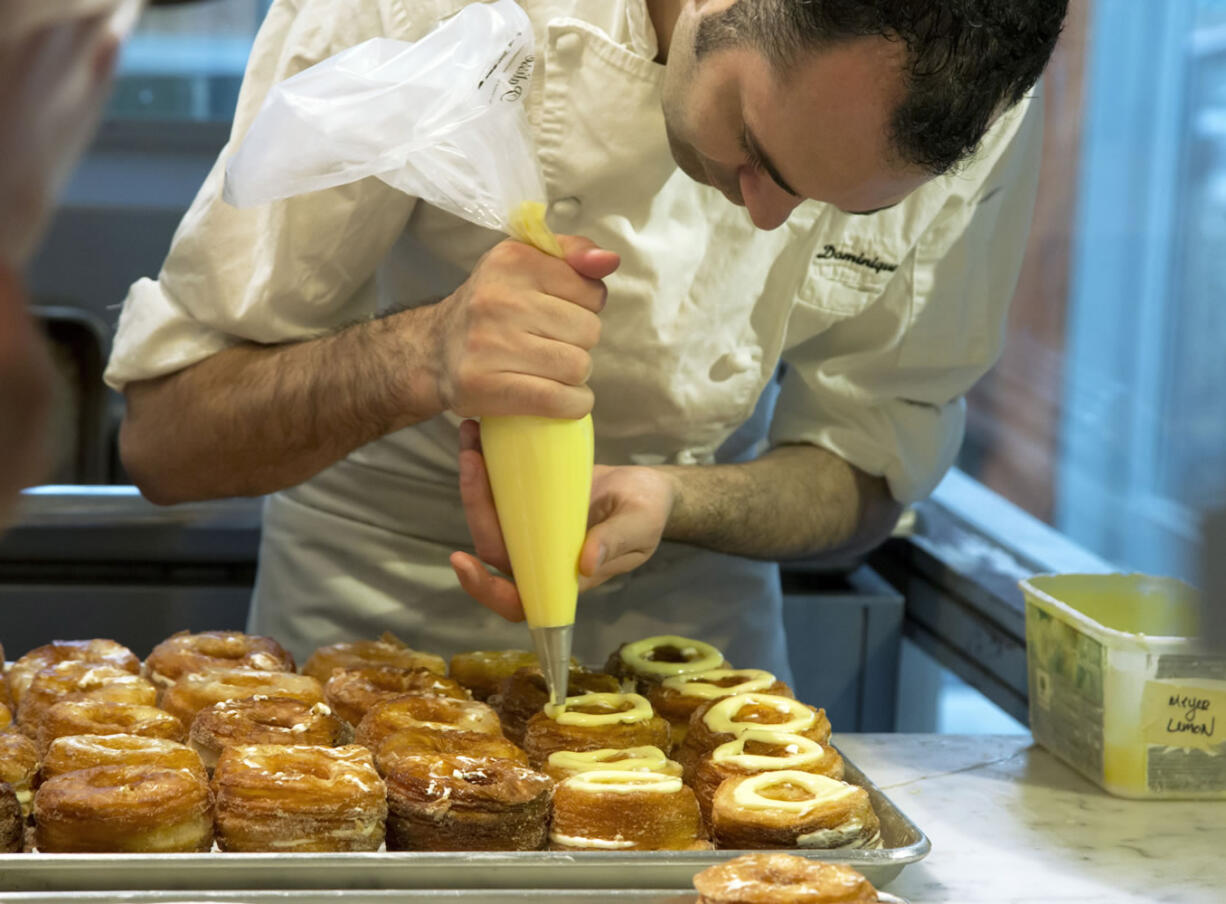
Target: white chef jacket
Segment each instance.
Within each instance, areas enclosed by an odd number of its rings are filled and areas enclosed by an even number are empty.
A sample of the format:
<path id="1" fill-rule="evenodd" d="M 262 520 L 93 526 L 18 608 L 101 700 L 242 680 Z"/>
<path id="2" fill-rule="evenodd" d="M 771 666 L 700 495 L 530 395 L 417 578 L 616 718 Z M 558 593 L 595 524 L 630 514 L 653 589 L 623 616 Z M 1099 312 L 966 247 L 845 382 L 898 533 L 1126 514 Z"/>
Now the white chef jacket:
<path id="1" fill-rule="evenodd" d="M 662 68 L 644 0 L 519 0 L 534 23 L 538 54 L 526 106 L 547 188 L 551 226 L 619 252 L 592 374 L 597 461 L 606 464 L 709 464 L 747 417 L 783 362 L 784 370 L 768 441 L 818 444 L 886 481 L 903 503 L 926 496 L 951 464 L 963 434 L 965 393 L 996 359 L 1032 213 L 1041 137 L 1040 105 L 1025 101 L 1000 118 L 969 165 L 927 184 L 895 208 L 869 216 L 849 215 L 822 203 L 806 202 L 775 232 L 756 231 L 745 210 L 684 176 L 669 154 L 660 105 Z M 220 201 L 225 161 L 237 148 L 271 84 L 373 35 L 414 40 L 470 0 L 276 0 L 255 42 L 229 142 L 179 228 L 159 278 L 135 283 L 125 303 L 106 376 L 113 387 L 174 372 L 239 342 L 277 343 L 311 338 L 389 307 L 426 303 L 456 288 L 482 254 L 502 238 L 398 192 L 374 178 L 253 209 L 237 210 Z M 444 653 L 477 647 L 526 645 L 526 631 L 480 608 L 461 592 L 446 559 L 452 549 L 472 549 L 457 490 L 457 418 L 446 414 L 372 442 L 308 481 L 268 497 L 251 628 L 278 637 L 300 656 L 317 644 L 393 630 L 414 644 Z M 598 663 L 621 641 L 666 630 L 701 637 L 724 647 L 730 662 L 788 673 L 776 566 L 666 542 L 646 565 L 582 595 L 576 631 L 577 656 Z"/>

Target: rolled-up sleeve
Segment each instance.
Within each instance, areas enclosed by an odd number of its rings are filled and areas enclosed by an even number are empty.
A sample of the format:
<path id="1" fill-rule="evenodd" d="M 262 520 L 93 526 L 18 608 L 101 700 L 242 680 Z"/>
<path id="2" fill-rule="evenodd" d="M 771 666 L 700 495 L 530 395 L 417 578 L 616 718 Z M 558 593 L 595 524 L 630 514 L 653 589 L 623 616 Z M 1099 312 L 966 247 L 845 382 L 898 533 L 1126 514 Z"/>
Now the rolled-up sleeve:
<path id="1" fill-rule="evenodd" d="M 854 314 L 796 342 L 784 354 L 785 369 L 771 430 L 772 444 L 810 443 L 830 450 L 864 472 L 885 478 L 895 499 L 906 504 L 927 496 L 953 463 L 964 436 L 966 392 L 996 362 L 1003 345 L 1009 303 L 1015 290 L 1034 204 L 1042 137 L 1041 103 L 1034 102 L 1016 120 L 1008 143 L 977 168 L 957 177 L 967 191 L 952 190 L 879 295 Z"/>
<path id="2" fill-rule="evenodd" d="M 380 261 L 404 229 L 415 199 L 374 178 L 249 209 L 235 209 L 222 200 L 225 164 L 241 143 L 270 86 L 345 48 L 379 35 L 414 39 L 427 24 L 410 22 L 404 4 L 323 0 L 277 0 L 259 31 L 247 67 L 230 138 L 177 230 L 158 279 L 142 279 L 132 286 L 123 306 L 105 379 L 114 388 L 178 371 L 231 346 L 245 342 L 272 344 L 307 339 L 374 313 L 376 303 L 372 277 Z M 421 4 L 431 14 L 436 4 Z"/>

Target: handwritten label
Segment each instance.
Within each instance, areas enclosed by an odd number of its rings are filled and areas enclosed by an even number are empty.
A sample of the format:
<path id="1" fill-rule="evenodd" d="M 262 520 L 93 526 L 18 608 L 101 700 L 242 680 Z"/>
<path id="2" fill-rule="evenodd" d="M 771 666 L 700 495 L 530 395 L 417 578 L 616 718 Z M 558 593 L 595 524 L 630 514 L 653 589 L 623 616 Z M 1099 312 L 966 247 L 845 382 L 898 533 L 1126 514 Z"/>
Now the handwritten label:
<path id="1" fill-rule="evenodd" d="M 1226 743 L 1226 682 L 1209 681 L 1197 686 L 1161 681 L 1151 681 L 1146 684 L 1142 700 L 1143 736 L 1146 743 L 1190 749 L 1211 750 Z"/>

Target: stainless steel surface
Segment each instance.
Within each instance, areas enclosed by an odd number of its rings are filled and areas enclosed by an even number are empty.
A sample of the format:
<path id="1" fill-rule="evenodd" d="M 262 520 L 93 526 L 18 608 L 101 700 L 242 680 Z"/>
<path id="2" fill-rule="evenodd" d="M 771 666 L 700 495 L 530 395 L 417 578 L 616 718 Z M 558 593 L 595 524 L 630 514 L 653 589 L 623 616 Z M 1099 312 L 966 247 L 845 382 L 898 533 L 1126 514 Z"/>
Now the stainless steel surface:
<path id="1" fill-rule="evenodd" d="M 553 627 L 534 627 L 530 629 L 535 651 L 547 685 L 551 704 L 557 706 L 563 703 L 566 697 L 573 637 L 573 624 Z"/>
<path id="2" fill-rule="evenodd" d="M 125 562 L 240 562 L 254 565 L 259 542 L 262 499 L 227 499 L 161 507 L 146 501 L 133 486 L 61 486 L 47 485 L 23 492 L 12 528 L 0 540 L 0 563 L 18 565 L 25 563 L 105 563 L 109 565 Z"/>
<path id="3" fill-rule="evenodd" d="M 547 904 L 695 904 L 696 892 L 670 889 L 568 891 L 564 890 L 484 890 L 478 891 L 436 890 L 354 891 L 346 889 L 317 891 L 195 892 L 16 893 L 4 896 L 3 900 L 15 904 L 66 904 L 70 901 L 82 904 L 341 904 L 391 904 L 402 901 L 459 904 L 524 904 L 529 901 Z M 882 892 L 878 899 L 879 904 L 909 904 L 904 899 Z"/>
<path id="4" fill-rule="evenodd" d="M 159 855 L 95 854 L 0 854 L 0 891 L 157 889 L 326 889 L 340 886 L 352 889 L 689 889 L 695 872 L 738 855 L 738 851 L 703 852 L 576 852 L 300 854 L 175 854 Z M 793 851 L 808 858 L 843 863 L 860 870 L 875 886 L 884 887 L 907 865 L 925 857 L 931 846 L 927 836 L 848 760 L 847 779 L 866 788 L 881 820 L 884 848 L 877 850 Z"/>

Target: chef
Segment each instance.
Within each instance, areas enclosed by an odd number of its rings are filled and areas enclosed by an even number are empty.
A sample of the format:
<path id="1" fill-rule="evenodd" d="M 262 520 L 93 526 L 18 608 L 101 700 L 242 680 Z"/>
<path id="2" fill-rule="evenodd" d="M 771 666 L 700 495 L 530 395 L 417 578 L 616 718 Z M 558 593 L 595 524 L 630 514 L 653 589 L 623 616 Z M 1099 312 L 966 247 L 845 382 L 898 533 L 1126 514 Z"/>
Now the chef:
<path id="1" fill-rule="evenodd" d="M 621 641 L 659 632 L 697 636 L 724 648 L 731 663 L 787 673 L 777 559 L 865 551 L 887 535 L 902 505 L 927 495 L 952 463 L 963 433 L 965 393 L 997 358 L 1034 201 L 1041 134 L 1041 108 L 1030 96 L 1061 28 L 1065 0 L 980 0 L 968 3 L 759 0 L 521 0 L 534 24 L 537 52 L 526 108 L 566 260 L 553 259 L 369 179 L 243 211 L 221 201 L 225 162 L 240 144 L 270 85 L 371 36 L 418 40 L 466 0 L 277 0 L 256 39 L 228 143 L 180 226 L 160 275 L 134 284 L 122 311 L 107 378 L 128 400 L 120 447 L 131 476 L 154 502 L 268 494 L 250 630 L 275 636 L 301 656 L 317 645 L 392 630 L 413 645 L 439 652 L 527 645 L 513 586 L 483 566 L 506 565 L 470 417 L 508 413 L 595 418 L 597 464 L 574 648 L 581 661 L 599 662 Z"/>
<path id="2" fill-rule="evenodd" d="M 46 446 L 51 391 L 51 363 L 28 309 L 19 274 L 32 253 L 49 216 L 52 200 L 91 133 L 108 93 L 119 37 L 130 25 L 141 5 L 131 0 L 7 0 L 0 8 L 0 375 L 0 529 L 8 522 L 18 491 L 42 479 L 48 460 Z"/>

